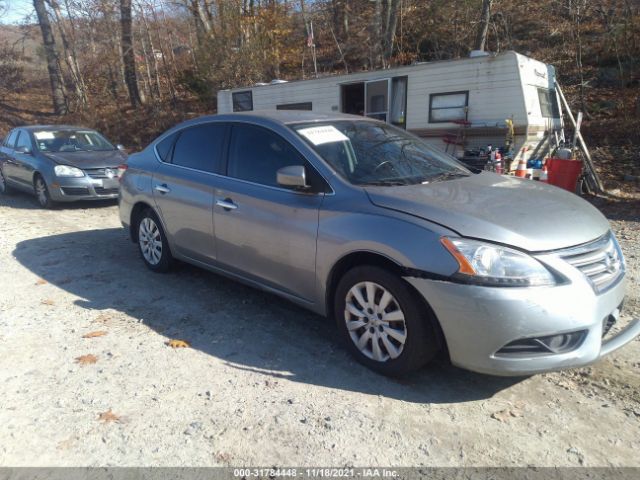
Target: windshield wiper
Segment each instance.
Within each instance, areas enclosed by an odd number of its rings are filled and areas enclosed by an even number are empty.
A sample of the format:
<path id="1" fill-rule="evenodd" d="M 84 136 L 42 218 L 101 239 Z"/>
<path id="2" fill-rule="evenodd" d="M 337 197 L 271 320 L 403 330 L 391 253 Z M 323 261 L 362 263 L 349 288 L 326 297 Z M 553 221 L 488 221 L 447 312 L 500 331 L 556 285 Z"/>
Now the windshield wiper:
<path id="1" fill-rule="evenodd" d="M 461 172 L 445 172 L 435 175 L 424 180 L 422 183 L 428 183 L 447 180 L 457 178 L 470 176 L 471 175 Z"/>
<path id="2" fill-rule="evenodd" d="M 407 185 L 409 184 L 405 181 L 397 180 L 379 180 L 375 181 L 370 181 L 363 184 L 363 185 L 376 186 L 396 186 Z"/>

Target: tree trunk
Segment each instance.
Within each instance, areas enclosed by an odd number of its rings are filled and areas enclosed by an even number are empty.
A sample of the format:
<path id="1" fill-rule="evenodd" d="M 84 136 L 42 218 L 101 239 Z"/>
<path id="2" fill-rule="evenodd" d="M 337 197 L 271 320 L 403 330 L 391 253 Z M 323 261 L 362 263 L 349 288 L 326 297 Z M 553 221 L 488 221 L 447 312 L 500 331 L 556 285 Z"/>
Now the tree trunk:
<path id="1" fill-rule="evenodd" d="M 484 51 L 486 46 L 487 37 L 489 24 L 490 20 L 490 15 L 492 3 L 492 0 L 483 0 L 482 10 L 481 15 L 480 22 L 478 28 L 474 49 L 477 50 Z"/>
<path id="2" fill-rule="evenodd" d="M 60 115 L 68 114 L 68 105 L 64 90 L 64 84 L 59 61 L 57 54 L 52 30 L 44 0 L 33 0 L 34 6 L 36 12 L 42 35 L 45 54 L 46 58 L 51 90 L 52 100 L 55 114 Z"/>
<path id="3" fill-rule="evenodd" d="M 65 63 L 70 74 L 76 94 L 78 100 L 82 107 L 87 107 L 88 101 L 84 80 L 80 70 L 75 49 L 68 39 L 60 6 L 55 0 L 49 0 L 49 4 L 53 12 L 54 18 L 58 28 L 63 48 Z M 71 22 L 70 17 L 68 22 Z"/>
<path id="4" fill-rule="evenodd" d="M 385 64 L 390 59 L 393 53 L 394 42 L 398 19 L 398 13 L 400 2 L 399 0 L 387 0 L 387 9 L 385 17 L 384 34 L 384 52 L 383 50 Z"/>
<path id="5" fill-rule="evenodd" d="M 129 95 L 130 102 L 132 107 L 136 108 L 143 103 L 140 94 L 137 83 L 135 55 L 133 46 L 132 29 L 132 9 L 131 0 L 120 0 L 121 20 L 121 44 L 125 81 Z"/>
<path id="6" fill-rule="evenodd" d="M 372 50 L 371 61 L 371 67 L 375 68 L 382 65 L 382 44 L 383 40 L 382 21 L 383 12 L 382 3 L 383 0 L 374 0 L 374 7 L 373 18 L 371 24 L 370 37 L 369 37 Z"/>

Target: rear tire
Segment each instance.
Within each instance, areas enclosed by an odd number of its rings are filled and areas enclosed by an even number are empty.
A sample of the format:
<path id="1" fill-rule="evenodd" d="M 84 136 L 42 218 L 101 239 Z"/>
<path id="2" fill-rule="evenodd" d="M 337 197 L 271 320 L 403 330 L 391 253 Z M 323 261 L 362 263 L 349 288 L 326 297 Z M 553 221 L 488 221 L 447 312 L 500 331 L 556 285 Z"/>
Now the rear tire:
<path id="1" fill-rule="evenodd" d="M 37 200 L 39 204 L 42 208 L 49 209 L 53 208 L 54 204 L 50 196 L 48 187 L 45 180 L 40 174 L 36 174 L 34 178 L 34 192 L 36 196 Z"/>
<path id="2" fill-rule="evenodd" d="M 401 376 L 421 368 L 437 354 L 440 345 L 435 318 L 413 290 L 400 277 L 382 268 L 371 266 L 360 266 L 349 270 L 338 283 L 334 298 L 334 311 L 338 330 L 342 339 L 351 353 L 360 363 L 381 374 L 391 376 Z"/>
<path id="3" fill-rule="evenodd" d="M 169 271 L 173 263 L 173 259 L 166 236 L 158 217 L 152 209 L 147 209 L 138 216 L 137 227 L 138 247 L 143 260 L 146 266 L 151 270 L 155 272 L 162 273 Z"/>

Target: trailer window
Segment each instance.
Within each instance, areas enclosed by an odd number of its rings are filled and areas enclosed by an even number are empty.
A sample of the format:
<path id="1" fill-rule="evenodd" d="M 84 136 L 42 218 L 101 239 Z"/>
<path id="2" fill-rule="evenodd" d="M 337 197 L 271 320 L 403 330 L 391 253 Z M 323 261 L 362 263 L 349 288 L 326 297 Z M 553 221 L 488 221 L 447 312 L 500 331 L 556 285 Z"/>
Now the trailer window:
<path id="1" fill-rule="evenodd" d="M 252 91 L 245 91 L 241 92 L 235 92 L 232 94 L 233 112 L 251 111 L 253 110 Z"/>
<path id="2" fill-rule="evenodd" d="M 278 110 L 298 110 L 311 111 L 312 109 L 312 102 L 303 102 L 301 103 L 297 103 L 281 104 L 276 106 L 277 111 Z"/>
<path id="3" fill-rule="evenodd" d="M 560 118 L 559 111 L 555 94 L 552 90 L 542 88 L 538 88 L 538 94 L 540 105 L 541 115 L 546 118 Z"/>
<path id="4" fill-rule="evenodd" d="M 434 123 L 451 122 L 455 121 L 466 120 L 468 103 L 468 91 L 453 92 L 430 95 L 429 122 Z"/>

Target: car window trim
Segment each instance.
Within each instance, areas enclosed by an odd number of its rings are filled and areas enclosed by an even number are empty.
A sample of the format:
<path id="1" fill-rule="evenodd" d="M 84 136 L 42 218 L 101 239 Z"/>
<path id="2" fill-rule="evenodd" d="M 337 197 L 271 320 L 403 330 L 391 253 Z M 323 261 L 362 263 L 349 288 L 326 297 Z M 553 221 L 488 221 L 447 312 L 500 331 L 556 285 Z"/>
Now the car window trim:
<path id="1" fill-rule="evenodd" d="M 264 187 L 274 190 L 292 192 L 303 195 L 323 195 L 330 196 L 335 194 L 335 190 L 322 174 L 304 154 L 294 145 L 287 139 L 275 130 L 266 126 L 248 122 L 228 122 L 229 127 L 226 150 L 226 157 L 223 172 L 221 175 L 228 179 L 242 182 L 242 183 Z M 306 192 L 293 189 L 264 184 L 229 176 L 228 172 L 230 160 L 230 147 L 234 127 L 239 126 L 247 126 L 245 125 L 253 126 L 264 129 L 278 136 L 290 146 L 305 162 L 311 168 L 315 171 L 328 187 L 329 191 L 311 192 Z"/>

